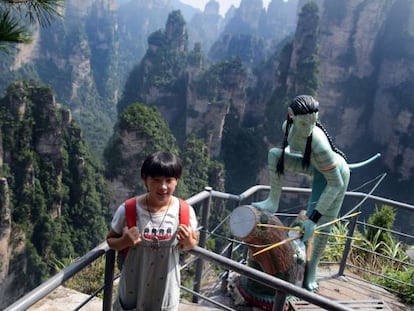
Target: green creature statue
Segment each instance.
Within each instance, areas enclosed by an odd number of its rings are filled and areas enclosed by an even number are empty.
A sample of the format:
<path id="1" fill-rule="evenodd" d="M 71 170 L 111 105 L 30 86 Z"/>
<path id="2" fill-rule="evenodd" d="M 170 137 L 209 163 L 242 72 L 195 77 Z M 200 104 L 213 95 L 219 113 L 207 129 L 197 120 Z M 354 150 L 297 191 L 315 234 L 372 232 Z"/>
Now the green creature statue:
<path id="1" fill-rule="evenodd" d="M 311 196 L 306 213 L 308 218 L 304 223 L 303 241 L 307 242 L 313 235 L 317 225 L 324 224 L 333 220 L 338 216 L 350 178 L 350 168 L 343 153 L 335 147 L 325 128 L 318 121 L 319 104 L 311 95 L 299 95 L 293 99 L 288 108 L 287 120 L 283 124 L 284 137 L 283 148 L 271 148 L 268 154 L 268 167 L 271 188 L 267 200 L 250 204 L 258 209 L 273 213 L 277 212 L 280 198 L 285 170 L 296 173 L 302 173 L 313 177 Z M 306 267 L 306 272 L 303 286 L 310 291 L 315 291 L 319 288 L 316 279 L 316 270 L 328 239 L 328 235 L 319 234 L 314 237 L 311 257 Z M 329 232 L 331 226 L 327 226 L 319 231 Z"/>

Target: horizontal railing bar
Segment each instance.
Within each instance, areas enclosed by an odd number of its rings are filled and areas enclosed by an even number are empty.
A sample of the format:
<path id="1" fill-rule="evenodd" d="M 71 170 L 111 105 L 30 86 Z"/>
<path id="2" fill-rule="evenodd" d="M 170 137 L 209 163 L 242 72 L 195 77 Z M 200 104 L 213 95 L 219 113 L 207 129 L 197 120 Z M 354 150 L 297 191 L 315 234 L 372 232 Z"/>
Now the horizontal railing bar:
<path id="1" fill-rule="evenodd" d="M 348 197 L 366 198 L 374 200 L 396 206 L 408 209 L 409 210 L 414 211 L 414 205 L 409 204 L 389 199 L 369 194 L 361 192 L 346 191 L 345 196 Z M 308 188 L 284 187 L 282 187 L 283 191 L 289 192 L 300 193 L 310 193 L 312 189 Z"/>
<path id="2" fill-rule="evenodd" d="M 204 190 L 191 197 L 185 200 L 191 205 L 192 205 L 200 202 L 206 199 L 210 196 L 210 191 L 208 191 Z"/>
<path id="3" fill-rule="evenodd" d="M 53 291 L 55 289 L 61 285 L 67 280 L 77 273 L 90 264 L 98 258 L 104 255 L 109 248 L 106 242 L 102 243 L 82 257 L 77 261 L 64 269 L 43 283 L 21 298 L 11 305 L 7 307 L 4 311 L 18 311 L 25 310 L 30 307 Z"/>
<path id="4" fill-rule="evenodd" d="M 293 284 L 272 276 L 266 273 L 234 261 L 225 257 L 219 255 L 200 247 L 197 246 L 188 252 L 204 259 L 213 261 L 226 268 L 244 275 L 256 281 L 288 294 L 298 297 L 314 304 L 332 311 L 351 311 L 353 310 L 326 298 L 296 286 Z"/>
<path id="5" fill-rule="evenodd" d="M 412 239 L 414 239 L 414 236 L 407 234 L 403 232 L 399 232 L 394 230 L 382 227 L 381 227 L 371 224 L 365 222 L 357 221 L 357 225 L 358 224 L 362 226 L 365 226 L 381 230 L 385 232 L 387 232 L 400 236 Z"/>
<path id="6" fill-rule="evenodd" d="M 360 192 L 346 191 L 345 196 L 361 198 L 366 198 L 374 200 L 396 206 L 404 208 L 409 210 L 414 211 L 414 205 L 401 202 L 381 197 L 370 194 Z M 270 186 L 262 185 L 257 185 L 250 188 L 241 194 L 239 196 L 241 200 L 245 199 L 253 194 L 258 191 L 265 190 L 270 190 Z M 311 193 L 311 188 L 290 187 L 282 187 L 282 192 L 303 193 Z"/>

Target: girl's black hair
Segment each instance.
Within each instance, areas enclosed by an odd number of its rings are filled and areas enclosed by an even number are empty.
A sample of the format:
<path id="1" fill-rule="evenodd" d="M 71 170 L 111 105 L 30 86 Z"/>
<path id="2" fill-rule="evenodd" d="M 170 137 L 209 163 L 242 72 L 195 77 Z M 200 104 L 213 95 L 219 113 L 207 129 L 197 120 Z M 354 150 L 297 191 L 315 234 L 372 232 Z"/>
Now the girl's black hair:
<path id="1" fill-rule="evenodd" d="M 158 151 L 147 156 L 142 165 L 141 170 L 141 177 L 145 178 L 149 176 L 152 177 L 158 177 L 162 176 L 165 177 L 169 177 L 180 178 L 182 173 L 182 166 L 180 161 L 178 157 L 170 152 L 162 151 Z"/>
<path id="2" fill-rule="evenodd" d="M 314 113 L 318 112 L 319 108 L 319 103 L 312 96 L 308 95 L 300 95 L 295 97 L 292 101 L 289 106 L 294 114 L 295 115 L 301 115 Z M 293 120 L 288 114 L 287 119 L 287 123 L 284 135 L 282 154 L 277 163 L 276 171 L 279 175 L 284 174 L 284 163 L 285 149 L 288 144 L 288 135 L 290 128 L 293 123 Z M 310 160 L 312 140 L 312 133 L 307 139 L 305 150 L 302 162 L 302 168 L 308 168 L 310 164 Z M 322 124 L 317 121 L 316 125 L 323 131 L 327 138 L 333 151 L 341 155 L 346 160 L 345 154 L 334 145 L 332 140 L 326 129 L 324 128 Z"/>

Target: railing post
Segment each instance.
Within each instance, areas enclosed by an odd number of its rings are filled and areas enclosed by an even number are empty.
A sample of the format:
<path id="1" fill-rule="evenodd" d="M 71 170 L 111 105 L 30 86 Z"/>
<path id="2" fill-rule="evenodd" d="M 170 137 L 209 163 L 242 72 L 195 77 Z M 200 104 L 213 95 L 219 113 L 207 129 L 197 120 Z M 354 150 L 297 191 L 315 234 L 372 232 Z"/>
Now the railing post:
<path id="1" fill-rule="evenodd" d="M 221 291 L 224 293 L 228 292 L 227 291 L 228 281 L 230 270 L 225 270 L 225 271 L 222 278 L 221 285 Z M 233 247 L 233 242 L 232 242 L 227 249 L 225 255 L 225 257 L 231 259 L 232 255 Z"/>
<path id="2" fill-rule="evenodd" d="M 102 310 L 105 311 L 111 311 L 112 307 L 112 298 L 113 286 L 113 282 L 115 263 L 115 250 L 111 249 L 109 249 L 106 253 L 104 281 L 103 301 L 103 305 Z"/>
<path id="3" fill-rule="evenodd" d="M 230 272 L 230 270 L 226 270 L 223 276 L 221 284 L 221 290 L 224 294 L 225 293 L 227 292 L 228 280 Z M 225 255 L 226 258 L 232 259 L 233 252 L 233 248 L 234 242 L 231 242 L 231 243 L 227 249 Z M 239 200 L 235 202 L 235 208 L 239 206 L 240 204 L 240 200 Z"/>
<path id="4" fill-rule="evenodd" d="M 347 259 L 351 249 L 352 239 L 346 239 L 344 250 L 340 264 L 338 274 L 338 276 L 343 276 L 346 265 Z M 349 237 L 353 237 L 357 222 L 358 218 L 358 214 L 357 216 L 353 217 L 349 227 L 347 236 Z M 358 213 L 359 211 L 361 209 L 358 209 Z"/>
<path id="5" fill-rule="evenodd" d="M 286 299 L 287 295 L 285 292 L 278 290 L 276 290 L 273 306 L 272 311 L 283 311 L 285 308 Z"/>
<path id="6" fill-rule="evenodd" d="M 200 233 L 198 246 L 205 249 L 207 238 L 207 232 L 209 229 L 209 224 L 208 222 L 210 214 L 210 209 L 212 198 L 211 192 L 213 187 L 205 187 L 205 190 L 210 192 L 208 200 L 204 201 L 202 208 L 201 219 L 201 223 L 202 229 Z M 201 282 L 204 260 L 198 257 L 197 261 L 195 275 L 195 280 L 193 288 L 194 292 L 199 293 L 201 286 Z M 193 295 L 192 300 L 193 303 L 198 303 L 198 297 L 195 295 Z"/>

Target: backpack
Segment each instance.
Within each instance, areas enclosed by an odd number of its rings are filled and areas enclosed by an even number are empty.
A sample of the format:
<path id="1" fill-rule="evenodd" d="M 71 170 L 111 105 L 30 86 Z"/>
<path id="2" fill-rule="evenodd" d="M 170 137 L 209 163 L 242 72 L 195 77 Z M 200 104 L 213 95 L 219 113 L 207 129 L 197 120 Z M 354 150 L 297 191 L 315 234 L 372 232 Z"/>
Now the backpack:
<path id="1" fill-rule="evenodd" d="M 130 228 L 136 225 L 137 220 L 136 207 L 136 196 L 130 198 L 125 201 L 125 211 L 127 227 Z M 184 199 L 179 198 L 179 224 L 184 224 L 188 226 L 190 222 L 189 220 L 190 216 L 190 212 L 189 205 Z M 121 269 L 127 255 L 129 247 L 128 247 L 118 252 L 117 260 L 119 269 Z"/>

